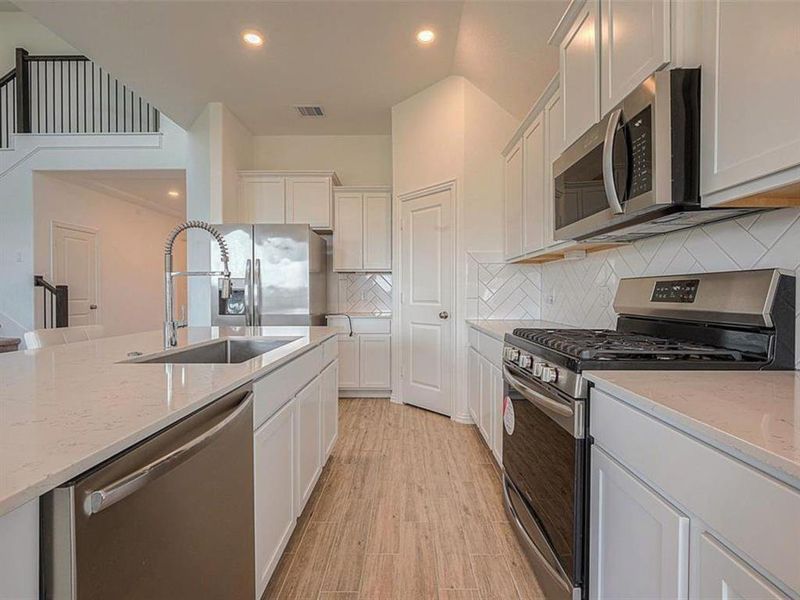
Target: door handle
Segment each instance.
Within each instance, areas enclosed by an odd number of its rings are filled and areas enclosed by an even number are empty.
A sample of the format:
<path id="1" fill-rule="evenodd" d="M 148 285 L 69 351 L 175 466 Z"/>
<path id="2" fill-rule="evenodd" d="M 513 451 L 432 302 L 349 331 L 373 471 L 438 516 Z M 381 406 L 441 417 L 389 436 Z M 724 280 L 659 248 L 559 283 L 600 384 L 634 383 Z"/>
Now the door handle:
<path id="1" fill-rule="evenodd" d="M 439 316 L 440 319 L 445 320 L 449 318 L 449 313 L 446 311 L 441 311 L 438 316 Z"/>
<path id="2" fill-rule="evenodd" d="M 252 308 L 251 304 L 252 284 L 251 280 L 252 276 L 252 263 L 251 259 L 246 259 L 245 276 L 245 287 L 244 291 L 245 313 L 245 326 L 252 326 Z"/>
<path id="3" fill-rule="evenodd" d="M 254 300 L 254 320 L 253 324 L 256 326 L 261 326 L 261 288 L 262 284 L 261 273 L 261 259 L 255 259 L 254 266 L 254 286 L 253 290 Z"/>
<path id="4" fill-rule="evenodd" d="M 98 305 L 94 304 L 89 305 L 89 307 L 90 310 L 94 310 L 98 309 Z"/>
<path id="5" fill-rule="evenodd" d="M 215 440 L 219 433 L 234 421 L 251 406 L 253 393 L 249 392 L 235 409 L 224 419 L 189 442 L 135 471 L 119 479 L 103 489 L 90 492 L 85 499 L 83 508 L 87 516 L 98 513 L 132 494 L 160 476 L 183 463 Z"/>

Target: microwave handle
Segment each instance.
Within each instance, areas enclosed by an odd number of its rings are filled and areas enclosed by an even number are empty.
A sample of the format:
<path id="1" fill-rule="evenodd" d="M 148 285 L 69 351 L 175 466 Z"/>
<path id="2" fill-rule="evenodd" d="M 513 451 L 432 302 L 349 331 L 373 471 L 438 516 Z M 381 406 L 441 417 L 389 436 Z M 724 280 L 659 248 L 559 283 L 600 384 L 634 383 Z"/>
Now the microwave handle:
<path id="1" fill-rule="evenodd" d="M 622 110 L 618 108 L 611 113 L 607 126 L 603 148 L 602 166 L 604 186 L 607 200 L 609 206 L 612 214 L 623 214 L 624 211 L 618 196 L 614 179 L 613 166 L 613 150 L 615 134 L 621 118 Z"/>

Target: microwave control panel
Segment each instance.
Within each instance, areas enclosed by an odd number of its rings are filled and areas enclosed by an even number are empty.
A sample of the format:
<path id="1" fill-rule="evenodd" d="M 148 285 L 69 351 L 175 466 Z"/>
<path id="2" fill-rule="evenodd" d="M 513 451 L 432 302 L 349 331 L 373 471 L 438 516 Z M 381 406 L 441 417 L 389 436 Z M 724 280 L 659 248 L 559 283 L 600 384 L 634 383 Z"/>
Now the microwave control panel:
<path id="1" fill-rule="evenodd" d="M 629 197 L 635 197 L 651 191 L 653 182 L 652 145 L 653 138 L 652 131 L 652 110 L 649 106 L 628 121 L 627 126 L 630 141 L 631 155 L 631 183 Z"/>

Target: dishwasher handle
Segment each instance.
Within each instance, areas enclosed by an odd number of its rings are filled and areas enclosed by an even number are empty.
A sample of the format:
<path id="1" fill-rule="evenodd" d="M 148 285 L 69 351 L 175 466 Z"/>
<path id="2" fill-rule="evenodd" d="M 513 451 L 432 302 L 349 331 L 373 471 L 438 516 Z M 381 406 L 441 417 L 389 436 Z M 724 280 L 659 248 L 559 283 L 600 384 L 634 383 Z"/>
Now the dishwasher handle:
<path id="1" fill-rule="evenodd" d="M 159 477 L 183 463 L 214 441 L 219 434 L 249 408 L 252 403 L 253 392 L 249 392 L 234 410 L 226 417 L 218 423 L 190 441 L 176 449 L 133 472 L 119 479 L 102 489 L 88 493 L 83 506 L 85 514 L 89 516 L 100 512 L 129 496 Z"/>

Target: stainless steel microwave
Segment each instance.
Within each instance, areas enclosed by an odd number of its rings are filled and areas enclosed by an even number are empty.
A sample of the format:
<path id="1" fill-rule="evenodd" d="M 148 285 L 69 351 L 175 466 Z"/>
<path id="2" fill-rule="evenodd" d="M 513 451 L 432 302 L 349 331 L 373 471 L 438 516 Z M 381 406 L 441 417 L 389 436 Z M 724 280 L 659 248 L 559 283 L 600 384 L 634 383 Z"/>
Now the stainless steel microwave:
<path id="1" fill-rule="evenodd" d="M 554 195 L 555 239 L 607 242 L 630 241 L 740 215 L 753 210 L 745 208 L 723 209 L 702 209 L 699 195 L 700 157 L 700 69 L 672 69 L 658 72 L 647 79 L 602 120 L 569 147 L 554 163 Z"/>

